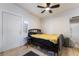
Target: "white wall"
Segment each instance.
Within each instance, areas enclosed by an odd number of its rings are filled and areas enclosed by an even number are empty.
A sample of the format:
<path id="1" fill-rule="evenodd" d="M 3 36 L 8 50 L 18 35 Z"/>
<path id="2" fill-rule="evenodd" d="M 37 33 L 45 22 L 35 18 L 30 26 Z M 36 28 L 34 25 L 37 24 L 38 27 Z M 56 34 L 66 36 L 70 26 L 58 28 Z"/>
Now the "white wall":
<path id="1" fill-rule="evenodd" d="M 63 33 L 64 34 L 64 36 L 66 36 L 71 38 L 70 24 L 69 21 L 72 17 L 74 17 L 74 16 L 79 16 L 79 8 L 75 8 L 76 9 L 69 10 L 64 12 L 64 13 L 58 14 L 54 16 L 51 16 L 52 17 L 46 18 L 42 20 L 42 29 L 45 33 L 48 33 L 48 34 L 53 34 L 54 32 L 55 34 L 60 34 Z M 75 41 L 75 39 L 73 40 L 71 39 L 75 43 L 74 41 Z M 79 40 L 78 40 L 79 41 Z M 79 42 L 78 42 L 79 43 Z"/>
<path id="2" fill-rule="evenodd" d="M 4 10 L 12 12 L 17 14 L 23 16 L 23 20 L 27 21 L 29 24 L 29 29 L 34 28 L 41 28 L 40 25 L 40 19 L 32 15 L 28 12 L 23 9 L 19 6 L 15 4 L 0 4 L 0 52 L 1 50 L 2 38 L 2 13 L 1 15 L 2 11 L 3 10 Z M 24 39 L 21 45 L 24 44 L 25 44 L 25 40 Z"/>
<path id="3" fill-rule="evenodd" d="M 61 16 L 57 16 L 56 18 L 54 17 L 50 17 L 52 18 L 45 19 L 41 22 L 44 22 L 42 24 L 42 28 L 44 32 L 50 34 L 55 34 L 53 33 L 57 34 L 61 34 L 70 35 L 69 29 L 69 25 L 68 20 L 65 20 L 65 17 Z"/>

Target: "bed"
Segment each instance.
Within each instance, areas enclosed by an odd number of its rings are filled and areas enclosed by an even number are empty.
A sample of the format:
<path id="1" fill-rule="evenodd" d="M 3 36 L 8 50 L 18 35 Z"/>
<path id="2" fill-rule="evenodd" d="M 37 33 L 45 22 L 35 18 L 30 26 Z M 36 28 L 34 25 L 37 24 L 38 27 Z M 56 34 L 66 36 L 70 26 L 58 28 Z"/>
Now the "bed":
<path id="1" fill-rule="evenodd" d="M 27 41 L 31 44 L 38 46 L 43 49 L 45 49 L 49 51 L 52 51 L 58 55 L 58 53 L 61 49 L 62 51 L 62 46 L 64 42 L 64 37 L 61 33 L 59 36 L 55 34 L 46 34 L 41 31 L 41 29 L 29 29 L 28 32 L 29 41 Z"/>

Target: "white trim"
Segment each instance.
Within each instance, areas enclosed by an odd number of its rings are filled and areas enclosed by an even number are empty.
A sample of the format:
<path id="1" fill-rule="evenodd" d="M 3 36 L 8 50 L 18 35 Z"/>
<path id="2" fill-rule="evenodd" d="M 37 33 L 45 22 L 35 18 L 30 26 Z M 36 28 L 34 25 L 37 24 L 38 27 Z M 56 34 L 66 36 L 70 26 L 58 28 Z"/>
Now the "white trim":
<path id="1" fill-rule="evenodd" d="M 13 14 L 19 16 L 23 17 L 24 16 L 18 13 L 16 13 L 12 11 L 4 9 L 1 9 L 2 12 L 5 12 Z"/>

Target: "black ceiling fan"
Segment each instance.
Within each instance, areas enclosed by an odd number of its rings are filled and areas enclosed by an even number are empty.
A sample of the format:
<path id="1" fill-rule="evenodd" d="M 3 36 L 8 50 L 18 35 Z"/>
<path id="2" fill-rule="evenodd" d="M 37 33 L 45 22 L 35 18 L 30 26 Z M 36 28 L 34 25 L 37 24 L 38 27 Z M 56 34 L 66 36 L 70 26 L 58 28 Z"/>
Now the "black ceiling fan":
<path id="1" fill-rule="evenodd" d="M 52 10 L 51 9 L 55 8 L 59 8 L 60 6 L 60 4 L 58 4 L 50 6 L 51 3 L 46 3 L 46 7 L 38 5 L 37 7 L 40 8 L 44 8 L 45 10 L 44 10 L 40 13 L 44 13 L 46 10 L 49 11 L 49 13 L 52 13 Z"/>

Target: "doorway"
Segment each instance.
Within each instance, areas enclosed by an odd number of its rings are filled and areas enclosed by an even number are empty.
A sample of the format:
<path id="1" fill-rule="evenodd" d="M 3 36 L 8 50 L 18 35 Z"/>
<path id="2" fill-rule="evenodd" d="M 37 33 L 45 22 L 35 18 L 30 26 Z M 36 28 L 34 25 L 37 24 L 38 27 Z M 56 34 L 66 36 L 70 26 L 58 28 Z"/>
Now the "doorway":
<path id="1" fill-rule="evenodd" d="M 14 48 L 16 48 L 18 45 L 19 47 L 20 41 L 22 38 L 22 17 L 13 13 L 7 12 L 2 12 L 2 33 L 3 31 L 2 36 L 2 51 L 4 51 Z"/>

